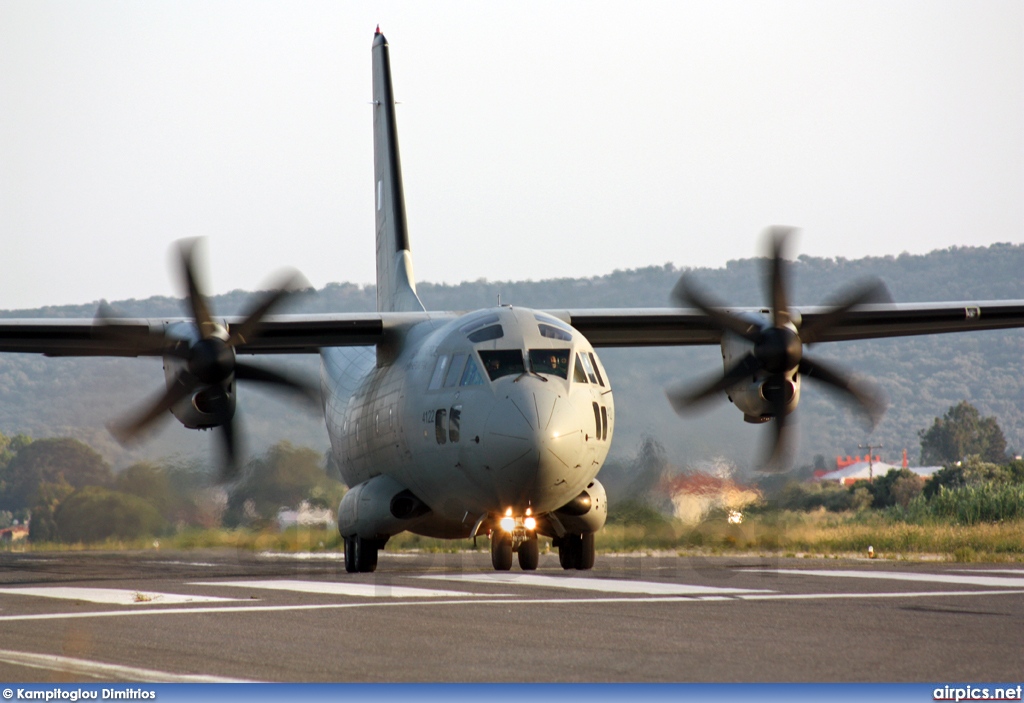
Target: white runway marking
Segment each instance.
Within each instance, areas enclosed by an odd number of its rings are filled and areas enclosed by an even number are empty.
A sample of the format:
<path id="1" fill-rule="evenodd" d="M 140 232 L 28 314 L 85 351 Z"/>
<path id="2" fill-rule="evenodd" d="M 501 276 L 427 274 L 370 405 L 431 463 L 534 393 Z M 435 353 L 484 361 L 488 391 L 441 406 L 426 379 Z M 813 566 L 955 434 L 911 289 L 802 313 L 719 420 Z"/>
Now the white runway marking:
<path id="1" fill-rule="evenodd" d="M 8 594 L 83 601 L 95 603 L 117 605 L 148 605 L 229 602 L 237 599 L 218 597 L 174 594 L 125 589 L 70 587 L 32 587 L 0 588 L 0 595 Z"/>
<path id="2" fill-rule="evenodd" d="M 926 573 L 882 571 L 820 570 L 794 570 L 781 569 L 777 570 L 758 570 L 769 573 L 776 573 L 786 575 L 805 575 L 890 580 L 895 580 L 945 584 L 968 585 L 1002 588 L 1019 588 L 1024 587 L 1024 574 L 1017 578 L 1003 576 L 963 575 L 944 573 Z"/>
<path id="3" fill-rule="evenodd" d="M 67 620 L 79 619 L 177 615 L 192 616 L 199 614 L 249 614 L 377 608 L 422 608 L 457 606 L 462 607 L 555 605 L 561 607 L 568 605 L 598 605 L 636 603 L 655 603 L 690 606 L 725 601 L 732 603 L 742 600 L 750 601 L 808 599 L 877 599 L 881 598 L 904 599 L 960 596 L 967 597 L 1024 594 L 1020 589 L 999 591 L 939 591 L 894 593 L 762 594 L 750 593 L 728 598 L 720 596 L 700 596 L 693 598 L 681 598 L 675 596 L 563 598 L 525 599 L 504 597 L 494 598 L 464 598 L 456 600 L 411 601 L 407 600 L 378 600 L 342 603 L 279 605 L 198 606 L 190 608 L 134 609 L 62 613 L 42 613 L 15 615 L 0 615 L 0 622 Z"/>
<path id="4" fill-rule="evenodd" d="M 396 586 L 385 584 L 332 582 L 287 580 L 241 580 L 237 581 L 221 581 L 195 582 L 189 585 L 275 590 L 338 596 L 348 596 L 390 598 L 432 597 L 472 597 L 479 594 L 456 591 Z"/>
<path id="5" fill-rule="evenodd" d="M 955 571 L 973 574 L 1010 574 L 1024 577 L 1024 569 L 956 569 Z"/>
<path id="6" fill-rule="evenodd" d="M 625 593 L 649 595 L 693 596 L 704 595 L 714 595 L 718 596 L 755 593 L 771 593 L 764 589 L 745 589 L 694 585 L 660 582 L 651 582 L 568 576 L 564 577 L 517 573 L 424 575 L 417 578 L 461 582 L 536 586 L 613 593 Z"/>
<path id="7" fill-rule="evenodd" d="M 247 680 L 201 675 L 175 674 L 167 672 L 111 664 L 100 662 L 54 655 L 48 655 L 7 650 L 0 650 L 0 662 L 27 667 L 101 679 L 106 681 L 113 680 L 146 683 L 251 683 Z"/>

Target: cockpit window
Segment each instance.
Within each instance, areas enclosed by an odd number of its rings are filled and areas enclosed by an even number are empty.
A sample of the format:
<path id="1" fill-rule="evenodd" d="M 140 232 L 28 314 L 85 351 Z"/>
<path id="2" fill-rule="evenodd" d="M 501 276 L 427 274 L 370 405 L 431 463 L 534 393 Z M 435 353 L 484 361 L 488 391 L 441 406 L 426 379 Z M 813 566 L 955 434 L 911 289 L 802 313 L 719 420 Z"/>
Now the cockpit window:
<path id="1" fill-rule="evenodd" d="M 475 343 L 489 341 L 503 337 L 503 327 L 499 324 L 484 327 L 473 332 L 467 335 L 469 340 Z"/>
<path id="2" fill-rule="evenodd" d="M 587 354 L 581 354 L 577 357 L 581 359 L 588 378 L 591 383 L 597 384 L 598 380 L 595 374 L 594 368 Z"/>
<path id="3" fill-rule="evenodd" d="M 575 360 L 574 369 L 574 382 L 581 383 L 587 383 L 587 377 L 579 356 L 577 353 Z"/>
<path id="4" fill-rule="evenodd" d="M 570 334 L 573 330 L 573 328 L 563 321 L 551 315 L 543 313 L 535 312 L 535 319 L 540 323 L 545 323 L 560 328 Z"/>
<path id="5" fill-rule="evenodd" d="M 462 333 L 468 334 L 482 327 L 493 324 L 498 322 L 499 317 L 496 313 L 491 313 L 475 317 L 459 328 Z"/>
<path id="6" fill-rule="evenodd" d="M 481 385 L 484 381 L 483 377 L 475 360 L 469 356 L 466 367 L 461 379 L 460 386 L 466 386 Z"/>
<path id="7" fill-rule="evenodd" d="M 431 390 L 439 389 L 443 383 L 450 359 L 449 355 L 443 355 L 437 358 L 435 366 L 428 388 Z"/>
<path id="8" fill-rule="evenodd" d="M 567 332 L 548 324 L 540 323 L 539 322 L 538 327 L 542 337 L 565 341 L 572 341 L 572 335 Z"/>
<path id="9" fill-rule="evenodd" d="M 479 354 L 489 377 L 492 381 L 504 376 L 525 373 L 523 354 L 519 349 L 513 350 L 480 350 Z"/>
<path id="10" fill-rule="evenodd" d="M 593 352 L 588 352 L 587 355 L 588 356 L 597 378 L 597 382 L 598 382 L 600 386 L 604 387 L 605 383 L 601 373 L 601 371 L 596 358 Z"/>
<path id="11" fill-rule="evenodd" d="M 534 373 L 554 375 L 564 379 L 568 379 L 568 369 L 570 353 L 569 349 L 530 349 L 529 354 L 531 369 Z"/>
<path id="12" fill-rule="evenodd" d="M 452 387 L 458 385 L 461 377 L 463 373 L 463 369 L 468 355 L 464 353 L 453 354 L 452 362 L 449 367 L 444 383 L 444 387 Z"/>

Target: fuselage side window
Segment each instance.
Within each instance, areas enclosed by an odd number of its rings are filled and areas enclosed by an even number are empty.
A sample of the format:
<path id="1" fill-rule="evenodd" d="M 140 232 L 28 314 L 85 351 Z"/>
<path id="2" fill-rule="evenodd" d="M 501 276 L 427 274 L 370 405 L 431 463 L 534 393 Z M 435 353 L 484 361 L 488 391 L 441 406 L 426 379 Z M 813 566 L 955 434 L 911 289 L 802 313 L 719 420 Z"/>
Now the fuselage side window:
<path id="1" fill-rule="evenodd" d="M 593 410 L 595 418 L 595 422 L 596 430 L 595 437 L 598 441 L 602 438 L 601 429 L 601 417 L 600 410 L 599 406 L 597 402 L 592 402 Z"/>
<path id="2" fill-rule="evenodd" d="M 601 406 L 601 440 L 607 440 L 608 430 L 608 421 L 607 410 L 606 406 Z"/>
<path id="3" fill-rule="evenodd" d="M 473 357 L 469 357 L 467 363 L 465 370 L 462 375 L 460 386 L 466 386 L 481 385 L 484 381 L 483 377 L 476 362 Z"/>
<path id="4" fill-rule="evenodd" d="M 593 367 L 587 354 L 581 353 L 579 356 L 581 359 L 588 378 L 590 382 L 595 384 L 598 383 Z"/>
<path id="5" fill-rule="evenodd" d="M 566 349 L 530 349 L 529 354 L 531 369 L 534 373 L 554 375 L 564 379 L 568 379 L 568 370 L 570 350 Z"/>
<path id="6" fill-rule="evenodd" d="M 435 415 L 435 434 L 436 440 L 439 445 L 442 445 L 446 443 L 447 436 L 446 429 L 446 420 L 447 412 L 444 408 L 436 410 Z"/>
<path id="7" fill-rule="evenodd" d="M 428 388 L 430 390 L 435 390 L 440 389 L 444 380 L 450 358 L 448 355 L 443 355 L 438 358 Z"/>
<path id="8" fill-rule="evenodd" d="M 587 377 L 579 356 L 577 353 L 575 360 L 574 371 L 574 382 L 583 383 L 587 383 Z"/>
<path id="9" fill-rule="evenodd" d="M 444 388 L 457 386 L 462 375 L 465 363 L 468 355 L 464 353 L 458 353 L 453 355 L 452 361 L 448 370 L 446 378 L 444 382 Z"/>
<path id="10" fill-rule="evenodd" d="M 460 441 L 460 424 L 462 405 L 455 405 L 450 409 L 449 424 L 449 439 L 452 443 L 456 443 Z"/>
<path id="11" fill-rule="evenodd" d="M 592 367 L 596 375 L 597 381 L 600 386 L 604 387 L 605 383 L 603 378 L 598 364 L 593 352 L 588 352 L 587 357 L 588 355 Z"/>
<path id="12" fill-rule="evenodd" d="M 482 350 L 478 352 L 488 375 L 492 381 L 504 376 L 524 373 L 525 369 L 522 350 L 517 349 L 510 350 Z"/>

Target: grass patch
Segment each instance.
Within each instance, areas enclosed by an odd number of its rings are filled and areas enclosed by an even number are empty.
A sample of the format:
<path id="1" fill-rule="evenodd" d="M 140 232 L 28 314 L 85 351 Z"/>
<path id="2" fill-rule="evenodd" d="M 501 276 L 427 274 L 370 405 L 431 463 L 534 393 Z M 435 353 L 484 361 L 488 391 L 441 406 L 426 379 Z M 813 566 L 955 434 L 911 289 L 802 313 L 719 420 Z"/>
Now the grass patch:
<path id="1" fill-rule="evenodd" d="M 724 516 L 714 516 L 693 527 L 660 518 L 645 524 L 618 522 L 609 524 L 597 534 L 597 551 L 646 554 L 668 551 L 683 555 L 741 553 L 831 557 L 843 555 L 866 555 L 869 545 L 881 559 L 911 559 L 935 556 L 957 562 L 1024 562 L 1024 519 L 974 524 L 956 524 L 929 517 L 915 523 L 905 521 L 896 511 L 868 511 L 838 513 L 820 512 L 773 511 L 748 515 L 741 525 L 728 524 Z M 42 543 L 5 545 L 4 551 L 169 550 L 224 548 L 256 552 L 341 552 L 344 546 L 335 528 L 292 528 L 284 531 L 228 529 L 187 529 L 159 538 L 111 539 L 89 544 Z M 439 540 L 405 533 L 392 538 L 385 547 L 388 552 L 414 551 L 444 554 L 475 550 L 473 540 Z M 485 553 L 489 548 L 487 537 L 479 537 L 475 549 Z M 541 552 L 551 551 L 550 540 L 542 537 Z"/>

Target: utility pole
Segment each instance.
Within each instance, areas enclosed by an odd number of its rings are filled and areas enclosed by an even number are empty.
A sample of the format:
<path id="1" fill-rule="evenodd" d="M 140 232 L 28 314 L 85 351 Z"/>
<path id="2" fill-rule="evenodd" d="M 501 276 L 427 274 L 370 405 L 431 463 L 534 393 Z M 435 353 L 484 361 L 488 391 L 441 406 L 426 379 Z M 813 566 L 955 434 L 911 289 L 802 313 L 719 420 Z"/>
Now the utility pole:
<path id="1" fill-rule="evenodd" d="M 869 482 L 873 482 L 873 450 L 878 449 L 884 448 L 884 445 L 873 445 L 870 444 L 866 445 L 858 445 L 858 448 L 868 448 L 869 468 Z"/>

